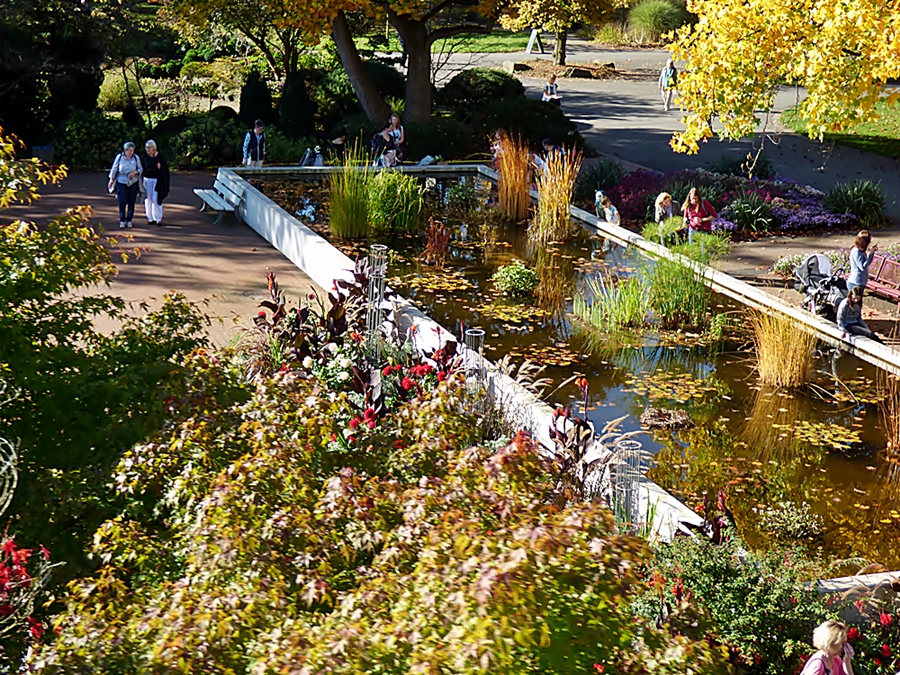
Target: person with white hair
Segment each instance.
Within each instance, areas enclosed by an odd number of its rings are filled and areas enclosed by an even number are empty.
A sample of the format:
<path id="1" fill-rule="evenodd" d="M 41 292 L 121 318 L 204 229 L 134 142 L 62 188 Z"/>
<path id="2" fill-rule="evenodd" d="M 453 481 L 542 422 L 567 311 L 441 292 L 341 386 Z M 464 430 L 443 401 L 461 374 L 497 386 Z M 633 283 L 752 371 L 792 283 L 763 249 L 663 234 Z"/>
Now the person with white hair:
<path id="1" fill-rule="evenodd" d="M 148 139 L 145 144 L 145 154 L 141 157 L 143 182 L 145 194 L 144 204 L 147 220 L 150 225 L 161 226 L 163 217 L 163 202 L 170 191 L 170 175 L 168 166 L 165 159 L 159 152 L 156 142 Z"/>
<path id="2" fill-rule="evenodd" d="M 119 209 L 119 229 L 131 228 L 137 196 L 140 190 L 140 184 L 142 169 L 141 161 L 135 154 L 135 146 L 133 142 L 126 142 L 123 146 L 123 152 L 117 155 L 110 170 L 108 188 L 110 193 L 116 192 Z"/>
<path id="3" fill-rule="evenodd" d="M 838 621 L 828 620 L 817 627 L 813 633 L 813 646 L 818 650 L 809 658 L 800 675 L 854 675 L 851 660 L 855 652 L 847 641 L 848 630 L 846 625 Z"/>
<path id="4" fill-rule="evenodd" d="M 660 74 L 658 83 L 664 105 L 664 110 L 668 112 L 671 106 L 673 97 L 678 84 L 678 72 L 674 64 L 673 59 L 669 58 Z"/>

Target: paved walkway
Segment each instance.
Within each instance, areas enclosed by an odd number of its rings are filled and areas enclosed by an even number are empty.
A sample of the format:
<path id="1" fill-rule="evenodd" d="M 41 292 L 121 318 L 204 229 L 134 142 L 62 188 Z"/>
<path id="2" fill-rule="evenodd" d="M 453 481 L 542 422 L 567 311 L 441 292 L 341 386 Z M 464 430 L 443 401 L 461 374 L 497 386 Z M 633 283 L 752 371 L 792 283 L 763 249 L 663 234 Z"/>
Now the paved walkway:
<path id="1" fill-rule="evenodd" d="M 250 228 L 227 215 L 219 227 L 213 226 L 214 214 L 198 212 L 200 202 L 192 192 L 193 187 L 210 187 L 215 177 L 213 173 L 176 173 L 172 177 L 173 190 L 165 205 L 165 227 L 149 228 L 141 208 L 137 209 L 134 230 L 119 231 L 116 200 L 105 192 L 105 175 L 97 173 L 73 173 L 58 187 L 49 186 L 42 189 L 44 197 L 34 205 L 16 207 L 0 214 L 1 220 L 26 219 L 41 222 L 71 207 L 87 204 L 93 206 L 95 219 L 126 248 L 140 247 L 142 255 L 118 266 L 119 271 L 110 288 L 97 290 L 119 296 L 133 304 L 132 313 L 140 316 L 140 302 L 156 307 L 165 293 L 173 289 L 184 293 L 189 300 L 206 303 L 206 312 L 214 320 L 209 333 L 215 344 L 226 345 L 240 326 L 250 326 L 260 301 L 267 298 L 266 273 L 273 270 L 292 303 L 315 286 L 304 273 Z M 109 330 L 115 325 L 113 321 L 100 321 L 100 330 Z"/>

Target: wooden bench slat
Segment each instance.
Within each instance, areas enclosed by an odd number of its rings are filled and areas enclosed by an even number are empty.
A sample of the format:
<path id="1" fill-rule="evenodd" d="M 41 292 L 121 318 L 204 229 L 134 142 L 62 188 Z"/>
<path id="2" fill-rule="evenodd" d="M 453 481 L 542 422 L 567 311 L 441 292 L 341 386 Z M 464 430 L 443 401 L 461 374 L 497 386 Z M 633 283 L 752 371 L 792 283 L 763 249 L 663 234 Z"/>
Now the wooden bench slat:
<path id="1" fill-rule="evenodd" d="M 236 206 L 241 202 L 241 196 L 239 195 L 227 185 L 217 180 L 214 182 L 214 188 L 221 198 L 225 201 Z"/>

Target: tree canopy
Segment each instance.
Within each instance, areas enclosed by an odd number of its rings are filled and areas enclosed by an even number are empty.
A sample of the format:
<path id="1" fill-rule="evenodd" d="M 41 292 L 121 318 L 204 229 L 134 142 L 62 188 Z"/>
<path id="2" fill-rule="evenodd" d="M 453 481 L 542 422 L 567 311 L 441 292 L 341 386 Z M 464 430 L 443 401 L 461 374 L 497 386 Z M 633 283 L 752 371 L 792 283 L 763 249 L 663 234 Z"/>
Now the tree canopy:
<path id="1" fill-rule="evenodd" d="M 699 140 L 713 135 L 708 123 L 711 115 L 718 114 L 724 138 L 738 138 L 751 135 L 759 122 L 758 111 L 771 110 L 778 87 L 786 83 L 804 87 L 807 95 L 798 105 L 811 137 L 821 138 L 824 132 L 845 130 L 876 116 L 875 103 L 885 95 L 884 86 L 889 79 L 900 76 L 900 0 L 850 0 L 842 3 L 825 0 L 795 0 L 786 3 L 775 0 L 689 0 L 688 9 L 699 17 L 697 23 L 680 28 L 671 47 L 674 57 L 688 61 L 687 69 L 679 78 L 679 92 L 685 114 L 686 129 L 673 137 L 672 147 L 679 152 L 697 153 Z M 893 92 L 888 97 L 895 100 L 900 94 Z"/>

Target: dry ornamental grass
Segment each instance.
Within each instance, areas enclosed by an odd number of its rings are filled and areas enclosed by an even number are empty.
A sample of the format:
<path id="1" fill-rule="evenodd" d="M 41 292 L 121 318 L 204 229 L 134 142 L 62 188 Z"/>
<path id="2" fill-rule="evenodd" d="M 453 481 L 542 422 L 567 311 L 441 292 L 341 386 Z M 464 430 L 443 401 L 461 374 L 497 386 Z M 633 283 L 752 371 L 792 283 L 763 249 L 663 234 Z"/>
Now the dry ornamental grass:
<path id="1" fill-rule="evenodd" d="M 560 151 L 551 151 L 546 160 L 546 166 L 538 178 L 538 204 L 537 213 L 532 226 L 532 234 L 539 242 L 565 241 L 571 233 L 570 208 L 573 190 L 581 167 L 582 155 L 580 151 L 572 150 L 566 152 Z"/>
<path id="2" fill-rule="evenodd" d="M 525 142 L 518 136 L 511 137 L 501 130 L 499 158 L 499 172 L 500 176 L 498 188 L 499 195 L 499 207 L 504 216 L 516 223 L 527 219 L 530 205 L 530 172 L 529 151 Z"/>
<path id="3" fill-rule="evenodd" d="M 762 384 L 776 387 L 797 388 L 811 381 L 813 371 L 814 351 L 817 341 L 814 335 L 798 329 L 794 323 L 777 315 L 753 311 L 750 316 L 750 322 L 755 350 L 756 366 Z"/>

